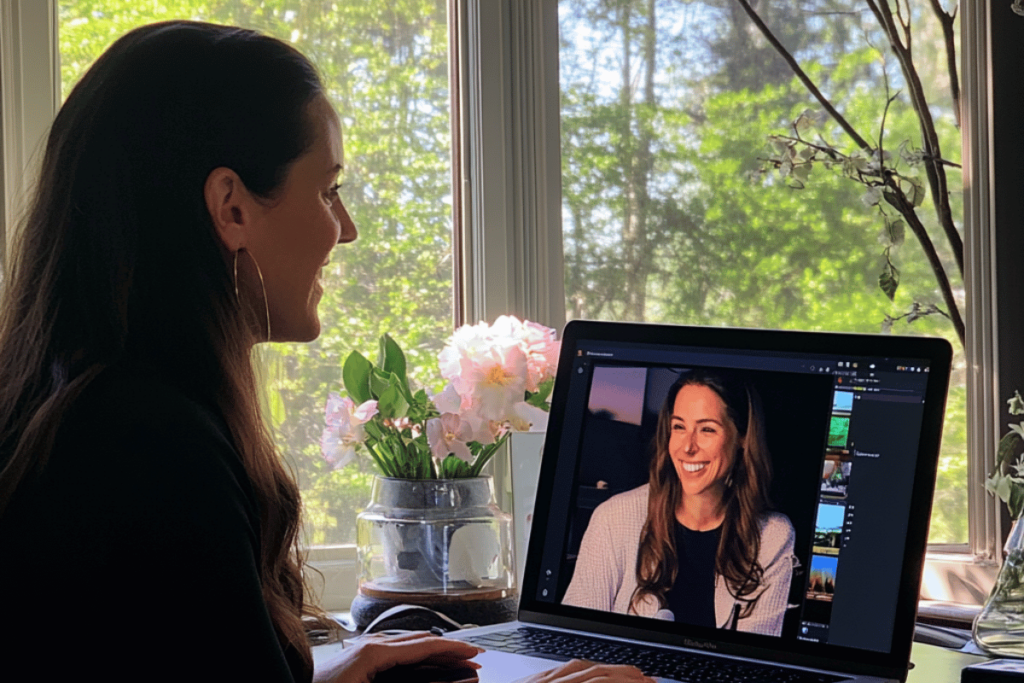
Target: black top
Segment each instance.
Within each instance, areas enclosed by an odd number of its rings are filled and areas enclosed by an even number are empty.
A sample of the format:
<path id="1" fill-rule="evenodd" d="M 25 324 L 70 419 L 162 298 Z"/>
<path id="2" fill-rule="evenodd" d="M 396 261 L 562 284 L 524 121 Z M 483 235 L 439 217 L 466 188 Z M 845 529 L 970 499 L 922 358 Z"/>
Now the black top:
<path id="1" fill-rule="evenodd" d="M 60 426 L 53 452 L 41 476 L 25 480 L 0 520 L 0 607 L 5 633 L 0 639 L 0 680 L 10 671 L 34 672 L 31 680 L 73 680 L 98 676 L 98 680 L 269 681 L 291 682 L 311 679 L 296 651 L 282 648 L 261 594 L 259 561 L 260 547 L 258 505 L 225 423 L 214 411 L 174 389 L 127 372 L 106 371 L 88 387 Z"/>
<path id="2" fill-rule="evenodd" d="M 675 521 L 675 541 L 678 559 L 677 579 L 667 594 L 668 609 L 674 614 L 674 621 L 698 626 L 715 627 L 715 559 L 721 532 L 721 527 L 708 531 L 694 531 Z"/>

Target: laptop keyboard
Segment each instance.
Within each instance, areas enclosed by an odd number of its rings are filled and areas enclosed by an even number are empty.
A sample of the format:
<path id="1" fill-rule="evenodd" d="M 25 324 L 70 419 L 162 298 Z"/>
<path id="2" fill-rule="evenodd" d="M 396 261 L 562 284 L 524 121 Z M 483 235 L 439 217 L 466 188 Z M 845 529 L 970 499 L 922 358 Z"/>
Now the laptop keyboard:
<path id="1" fill-rule="evenodd" d="M 626 664 L 635 666 L 648 676 L 658 676 L 685 682 L 714 683 L 740 682 L 763 683 L 832 683 L 848 679 L 840 676 L 821 674 L 782 667 L 755 664 L 655 647 L 645 646 L 527 627 L 521 627 L 514 630 L 484 634 L 465 639 L 474 644 L 489 649 L 562 661 L 582 659 L 611 664 Z"/>

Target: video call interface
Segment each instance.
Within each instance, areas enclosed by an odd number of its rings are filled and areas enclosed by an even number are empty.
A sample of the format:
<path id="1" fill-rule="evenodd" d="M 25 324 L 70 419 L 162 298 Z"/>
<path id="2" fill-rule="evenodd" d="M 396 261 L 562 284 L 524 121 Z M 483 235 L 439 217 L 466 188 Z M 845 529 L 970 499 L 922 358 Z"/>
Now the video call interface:
<path id="1" fill-rule="evenodd" d="M 769 493 L 773 518 L 793 526 L 792 577 L 787 599 L 780 603 L 781 626 L 745 628 L 735 619 L 697 626 L 665 610 L 636 619 L 666 619 L 677 622 L 671 628 L 697 636 L 716 637 L 711 629 L 737 628 L 784 640 L 816 642 L 881 652 L 890 651 L 895 606 L 902 567 L 911 493 L 929 368 L 915 360 L 764 354 L 630 344 L 590 346 L 584 341 L 575 354 L 545 544 L 536 599 L 555 604 L 581 604 L 564 599 L 581 562 L 595 561 L 579 551 L 595 510 L 618 494 L 627 494 L 649 483 L 658 415 L 671 386 L 687 373 L 724 371 L 754 389 L 763 407 L 763 429 L 772 471 Z M 599 609 L 627 614 L 636 613 L 610 604 Z"/>

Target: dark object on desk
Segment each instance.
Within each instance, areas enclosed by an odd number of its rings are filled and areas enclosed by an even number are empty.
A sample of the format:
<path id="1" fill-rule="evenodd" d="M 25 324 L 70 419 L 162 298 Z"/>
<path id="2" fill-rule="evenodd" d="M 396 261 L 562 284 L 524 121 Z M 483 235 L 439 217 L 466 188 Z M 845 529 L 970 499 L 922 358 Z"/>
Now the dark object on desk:
<path id="1" fill-rule="evenodd" d="M 476 683 L 479 679 L 476 669 L 468 667 L 451 667 L 420 665 L 404 665 L 393 667 L 375 675 L 373 679 L 374 683 Z"/>
<path id="2" fill-rule="evenodd" d="M 367 625 L 363 632 L 365 634 L 381 632 L 391 630 L 418 631 L 429 631 L 439 634 L 461 629 L 465 626 L 455 621 L 444 614 L 420 605 L 397 605 L 382 612 Z"/>
<path id="3" fill-rule="evenodd" d="M 1024 660 L 1008 659 L 998 659 L 971 665 L 963 669 L 961 673 L 961 683 L 994 683 L 1018 681 L 1024 683 Z"/>
<path id="4" fill-rule="evenodd" d="M 965 646 L 971 639 L 971 632 L 966 629 L 932 625 L 918 622 L 915 626 L 914 642 L 934 645 L 953 650 L 958 650 Z"/>
<path id="5" fill-rule="evenodd" d="M 385 594 L 372 595 L 362 587 L 353 601 L 351 608 L 352 618 L 360 628 L 364 628 L 390 608 L 411 604 L 419 605 L 441 613 L 461 624 L 487 625 L 511 621 L 516 618 L 518 603 L 518 594 L 505 590 L 495 591 L 491 594 L 484 594 L 481 599 L 467 599 L 454 596 L 438 595 L 425 593 Z M 433 623 L 425 625 L 414 625 L 392 626 L 389 628 L 420 629 L 429 630 Z M 400 600 L 389 596 L 390 595 L 400 595 Z"/>

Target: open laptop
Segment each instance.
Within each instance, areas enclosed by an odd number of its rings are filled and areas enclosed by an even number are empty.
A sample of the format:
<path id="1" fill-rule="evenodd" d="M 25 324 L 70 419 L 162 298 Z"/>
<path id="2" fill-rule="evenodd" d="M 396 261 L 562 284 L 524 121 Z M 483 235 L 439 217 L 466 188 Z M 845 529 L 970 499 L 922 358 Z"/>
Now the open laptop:
<path id="1" fill-rule="evenodd" d="M 553 667 L 570 658 L 633 664 L 660 680 L 759 681 L 901 681 L 906 679 L 924 557 L 951 359 L 951 346 L 943 339 L 573 321 L 565 329 L 543 457 L 517 622 L 457 631 L 449 636 L 486 647 L 479 660 L 483 683 L 501 683 Z M 738 605 L 722 620 L 720 577 L 715 570 L 714 624 L 707 624 L 708 599 L 703 599 L 705 620 L 664 609 L 642 616 L 588 599 L 605 591 L 581 565 L 598 562 L 606 573 L 617 545 L 637 527 L 621 503 L 647 486 L 659 411 L 673 383 L 692 372 L 738 378 L 760 396 L 763 429 L 773 473 L 769 486 L 774 534 L 761 525 L 762 603 L 752 611 L 764 618 L 745 621 Z M 617 581 L 635 583 L 636 560 L 627 556 Z M 593 518 L 619 530 L 585 537 Z M 569 590 L 577 571 L 591 580 Z M 765 548 L 783 548 L 770 559 Z"/>

